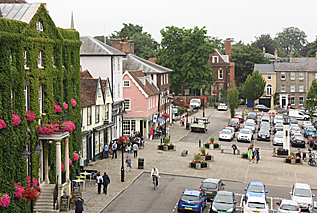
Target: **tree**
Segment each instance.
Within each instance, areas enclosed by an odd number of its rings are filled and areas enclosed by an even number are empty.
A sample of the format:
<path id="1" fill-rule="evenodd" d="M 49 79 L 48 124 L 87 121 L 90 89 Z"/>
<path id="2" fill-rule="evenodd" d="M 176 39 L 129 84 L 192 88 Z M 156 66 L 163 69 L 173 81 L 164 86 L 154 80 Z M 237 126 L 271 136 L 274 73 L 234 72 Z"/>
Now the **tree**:
<path id="1" fill-rule="evenodd" d="M 305 103 L 307 109 L 311 118 L 316 111 L 317 105 L 317 82 L 315 78 L 312 82 L 312 84 L 309 89 Z"/>
<path id="2" fill-rule="evenodd" d="M 275 40 L 276 38 L 276 40 L 284 51 L 285 52 L 289 55 L 291 51 L 293 52 L 297 50 L 298 51 L 302 49 L 303 47 L 307 42 L 306 38 L 307 36 L 304 31 L 303 31 L 296 27 L 289 27 L 287 28 L 283 28 L 283 31 L 278 33 L 277 34 Z"/>
<path id="3" fill-rule="evenodd" d="M 245 77 L 252 73 L 254 69 L 254 64 L 269 64 L 270 60 L 264 56 L 261 50 L 257 48 L 255 48 L 250 45 L 245 45 L 241 41 L 232 46 L 232 61 L 235 62 L 235 70 L 236 76 L 242 76 L 245 80 Z"/>
<path id="4" fill-rule="evenodd" d="M 266 82 L 264 78 L 259 74 L 259 70 L 258 72 L 257 70 L 252 72 L 252 75 L 249 74 L 242 89 L 244 97 L 250 101 L 252 101 L 256 100 L 261 97 L 264 93 L 265 85 L 266 87 Z"/>
<path id="5" fill-rule="evenodd" d="M 230 110 L 231 116 L 231 118 L 233 118 L 235 114 L 235 109 L 237 109 L 239 107 L 240 103 L 239 96 L 239 92 L 236 86 L 235 85 L 234 81 L 233 84 L 233 88 L 229 88 L 227 91 L 227 98 Z"/>
<path id="6" fill-rule="evenodd" d="M 262 51 L 263 51 L 263 47 L 265 47 L 265 50 L 267 53 L 274 54 L 275 47 L 276 49 L 278 45 L 278 42 L 271 38 L 270 34 L 264 34 L 258 37 L 255 37 L 256 41 L 251 44 L 252 47 L 260 49 Z"/>
<path id="7" fill-rule="evenodd" d="M 128 24 L 123 23 L 123 28 L 119 31 L 115 31 L 115 32 L 111 34 L 110 39 L 113 38 L 127 38 L 134 41 L 134 53 L 138 56 L 142 58 L 147 59 L 154 57 L 157 51 L 159 45 L 150 34 L 146 32 L 142 32 L 143 30 L 143 26 L 138 25 L 134 25 L 130 23 Z"/>
<path id="8" fill-rule="evenodd" d="M 197 26 L 192 29 L 179 28 L 174 26 L 169 26 L 160 31 L 162 35 L 161 48 L 158 50 L 156 63 L 169 68 L 173 70 L 173 71 L 170 75 L 171 90 L 177 94 L 183 91 L 180 85 L 188 83 L 189 90 L 198 90 L 202 88 L 203 80 L 205 80 L 206 88 L 209 88 L 214 79 L 209 62 L 209 54 L 214 53 L 214 46 L 210 43 L 206 34 L 207 32 L 204 27 L 200 29 Z"/>

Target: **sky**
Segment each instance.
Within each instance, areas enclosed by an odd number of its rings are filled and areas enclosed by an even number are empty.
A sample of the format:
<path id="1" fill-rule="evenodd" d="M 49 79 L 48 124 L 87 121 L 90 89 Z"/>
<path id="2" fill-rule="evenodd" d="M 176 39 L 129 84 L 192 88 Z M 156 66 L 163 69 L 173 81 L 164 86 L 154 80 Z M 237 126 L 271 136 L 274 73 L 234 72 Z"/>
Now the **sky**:
<path id="1" fill-rule="evenodd" d="M 119 31 L 123 27 L 123 23 L 128 23 L 137 24 L 143 26 L 143 31 L 152 35 L 156 41 L 160 42 L 162 38 L 159 31 L 167 26 L 183 27 L 187 29 L 197 26 L 201 28 L 205 26 L 207 30 L 207 35 L 220 38 L 220 39 L 233 38 L 236 42 L 241 40 L 246 44 L 255 41 L 255 37 L 264 34 L 269 34 L 273 37 L 284 28 L 294 26 L 298 28 L 306 33 L 308 42 L 314 41 L 317 34 L 317 28 L 315 24 L 317 3 L 317 0 L 304 0 L 300 1 L 290 0 L 197 0 L 159 0 L 155 1 L 143 0 L 49 0 L 45 0 L 49 13 L 57 27 L 70 28 L 71 13 L 73 12 L 75 29 L 83 36 L 109 35 L 115 31 Z M 37 0 L 25 0 L 29 3 L 40 2 Z"/>

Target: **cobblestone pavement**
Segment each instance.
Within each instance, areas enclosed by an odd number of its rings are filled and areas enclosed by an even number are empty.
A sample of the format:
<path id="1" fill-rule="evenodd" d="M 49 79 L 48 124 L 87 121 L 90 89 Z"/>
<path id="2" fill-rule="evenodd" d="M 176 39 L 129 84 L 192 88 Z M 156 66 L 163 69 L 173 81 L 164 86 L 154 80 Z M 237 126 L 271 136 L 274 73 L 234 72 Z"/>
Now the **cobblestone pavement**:
<path id="1" fill-rule="evenodd" d="M 234 180 L 247 183 L 253 180 L 258 180 L 263 182 L 267 185 L 290 187 L 296 182 L 300 182 L 309 183 L 312 188 L 317 188 L 317 183 L 312 181 L 317 177 L 317 173 L 313 171 L 317 168 L 311 167 L 306 163 L 302 165 L 293 165 L 284 163 L 284 158 L 272 157 L 272 150 L 262 150 L 260 164 L 249 164 L 247 160 L 238 155 L 221 153 L 220 150 L 214 150 L 210 149 L 209 152 L 214 155 L 215 161 L 210 163 L 210 168 L 205 170 L 197 170 L 189 168 L 189 163 L 193 158 L 193 154 L 199 152 L 198 143 L 186 143 L 176 142 L 190 132 L 183 127 L 178 122 L 170 126 L 171 138 L 171 142 L 176 145 L 176 151 L 161 151 L 157 150 L 157 146 L 161 140 L 146 141 L 144 149 L 138 152 L 140 158 L 145 158 L 145 170 L 137 169 L 137 158 L 132 158 L 132 162 L 133 168 L 131 172 L 126 172 L 125 166 L 125 182 L 122 183 L 120 178 L 121 160 L 121 153 L 118 153 L 118 159 L 112 159 L 110 158 L 97 161 L 95 165 L 86 167 L 85 169 L 92 169 L 100 171 L 102 175 L 105 170 L 110 177 L 111 183 L 108 187 L 108 195 L 103 194 L 99 195 L 97 192 L 97 187 L 92 183 L 88 183 L 86 188 L 83 192 L 82 198 L 85 200 L 85 212 L 99 212 L 113 199 L 123 190 L 131 184 L 135 178 L 144 171 L 150 171 L 154 165 L 159 169 L 160 173 L 186 175 L 186 176 L 209 177 Z M 210 107 L 204 110 L 209 118 L 216 110 Z M 185 157 L 181 156 L 181 150 L 188 150 L 189 154 Z M 188 119 L 203 115 L 201 110 Z M 230 148 L 229 142 L 227 146 L 223 146 L 223 148 Z"/>

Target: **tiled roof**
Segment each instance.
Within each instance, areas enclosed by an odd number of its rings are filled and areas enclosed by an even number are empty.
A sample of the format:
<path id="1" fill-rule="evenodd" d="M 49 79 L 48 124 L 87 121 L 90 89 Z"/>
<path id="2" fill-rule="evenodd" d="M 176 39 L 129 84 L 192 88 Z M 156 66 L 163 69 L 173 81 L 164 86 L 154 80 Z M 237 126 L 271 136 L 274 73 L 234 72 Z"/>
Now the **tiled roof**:
<path id="1" fill-rule="evenodd" d="M 317 71 L 317 58 L 307 58 L 307 62 L 309 71 Z"/>
<path id="2" fill-rule="evenodd" d="M 37 11 L 41 4 L 42 3 L 22 3 L 14 4 L 9 3 L 11 4 L 0 4 L 0 10 L 3 18 L 5 18 L 12 19 L 29 23 Z"/>
<path id="3" fill-rule="evenodd" d="M 114 56 L 112 55 L 119 56 L 125 56 L 126 54 L 104 43 L 94 38 L 87 36 L 81 36 L 80 39 L 82 43 L 81 47 L 80 48 L 80 55 L 97 55 Z"/>
<path id="4" fill-rule="evenodd" d="M 81 78 L 81 107 L 85 107 L 90 106 L 95 104 L 95 100 L 97 84 L 98 84 L 98 79 L 93 79 Z"/>
<path id="5" fill-rule="evenodd" d="M 276 63 L 274 65 L 275 67 L 275 71 L 307 71 L 309 70 L 308 67 L 307 63 Z"/>
<path id="6" fill-rule="evenodd" d="M 93 77 L 89 71 L 88 70 L 84 70 L 84 71 L 80 73 L 82 79 L 83 78 L 93 78 Z"/>
<path id="7" fill-rule="evenodd" d="M 103 92 L 103 94 L 105 94 L 105 90 L 107 85 L 107 80 L 105 79 L 101 79 L 101 84 Z"/>
<path id="8" fill-rule="evenodd" d="M 155 74 L 168 73 L 174 71 L 172 70 L 157 64 L 151 62 L 137 56 L 133 54 L 128 54 L 127 57 L 122 60 L 123 66 L 123 70 L 141 70 L 146 74 Z"/>
<path id="9" fill-rule="evenodd" d="M 144 91 L 148 96 L 151 96 L 156 95 L 160 93 L 153 84 L 152 84 L 147 80 L 145 78 L 146 75 L 140 70 L 136 70 L 134 71 L 127 71 L 133 78 L 137 83 Z M 142 79 L 143 77 L 145 81 L 145 86 L 144 83 L 139 79 Z"/>
<path id="10" fill-rule="evenodd" d="M 254 70 L 258 70 L 260 74 L 269 73 L 275 73 L 274 66 L 274 64 L 255 64 L 254 66 Z"/>
<path id="11" fill-rule="evenodd" d="M 147 60 L 153 63 L 156 63 L 154 62 L 158 59 L 156 58 L 150 58 Z"/>

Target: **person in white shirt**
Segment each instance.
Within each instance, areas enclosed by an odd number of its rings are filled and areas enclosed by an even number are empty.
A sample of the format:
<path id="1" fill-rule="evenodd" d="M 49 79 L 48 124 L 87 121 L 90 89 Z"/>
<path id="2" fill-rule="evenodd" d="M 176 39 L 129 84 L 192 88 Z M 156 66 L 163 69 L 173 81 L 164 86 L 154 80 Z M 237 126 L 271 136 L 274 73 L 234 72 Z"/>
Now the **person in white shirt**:
<path id="1" fill-rule="evenodd" d="M 98 172 L 97 175 L 97 179 L 96 179 L 98 186 L 98 194 L 100 194 L 101 190 L 101 186 L 103 183 L 103 179 L 101 175 L 100 176 L 100 172 Z"/>
<path id="2" fill-rule="evenodd" d="M 132 147 L 134 153 L 134 157 L 137 157 L 138 148 L 138 144 L 135 143 Z"/>
<path id="3" fill-rule="evenodd" d="M 153 182 L 156 181 L 156 187 L 158 187 L 158 181 L 159 173 L 158 169 L 154 166 L 151 172 L 151 176 L 153 180 Z"/>

